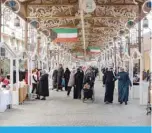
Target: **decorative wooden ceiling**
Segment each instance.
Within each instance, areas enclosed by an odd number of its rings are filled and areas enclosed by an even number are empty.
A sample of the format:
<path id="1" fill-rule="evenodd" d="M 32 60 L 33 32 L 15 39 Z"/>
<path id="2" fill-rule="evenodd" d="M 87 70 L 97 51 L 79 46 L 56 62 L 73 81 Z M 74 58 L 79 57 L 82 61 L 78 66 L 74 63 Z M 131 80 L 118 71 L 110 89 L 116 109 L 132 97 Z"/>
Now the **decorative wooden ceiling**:
<path id="1" fill-rule="evenodd" d="M 93 45 L 101 47 L 106 43 L 110 41 L 113 37 L 117 35 L 120 30 L 125 28 L 125 24 L 130 20 L 134 20 L 138 18 L 139 16 L 139 5 L 143 5 L 141 4 L 145 1 L 143 0 L 135 0 L 138 4 L 133 3 L 134 0 L 94 0 L 96 4 L 96 8 L 94 12 L 90 13 L 84 13 L 85 32 L 86 44 L 87 46 L 91 46 Z M 21 14 L 29 21 L 37 21 L 39 22 L 40 30 L 44 30 L 59 27 L 78 28 L 78 34 L 79 40 L 78 42 L 69 44 L 69 43 L 65 44 L 70 50 L 71 48 L 78 49 L 83 49 L 83 45 L 82 30 L 80 13 L 79 6 L 79 1 L 77 0 L 19 0 L 21 4 L 21 10 L 20 14 Z"/>

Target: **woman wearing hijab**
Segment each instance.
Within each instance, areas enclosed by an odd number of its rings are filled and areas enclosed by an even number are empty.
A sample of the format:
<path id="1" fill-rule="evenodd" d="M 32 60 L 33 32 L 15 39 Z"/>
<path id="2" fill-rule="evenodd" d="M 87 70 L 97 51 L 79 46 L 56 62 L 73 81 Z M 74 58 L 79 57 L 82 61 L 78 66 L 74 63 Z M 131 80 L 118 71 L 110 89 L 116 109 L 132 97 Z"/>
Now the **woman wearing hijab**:
<path id="1" fill-rule="evenodd" d="M 74 99 L 79 99 L 77 98 L 81 99 L 81 92 L 83 84 L 83 78 L 80 68 L 79 69 L 78 67 L 77 72 L 75 75 L 75 81 L 74 94 Z"/>
<path id="2" fill-rule="evenodd" d="M 106 81 L 106 77 L 108 69 L 107 67 L 103 72 L 103 86 L 105 86 Z"/>
<path id="3" fill-rule="evenodd" d="M 33 69 L 32 78 L 32 95 L 36 89 L 37 91 L 37 85 L 38 79 L 37 81 L 37 76 L 36 72 L 38 71 L 34 70 Z"/>
<path id="4" fill-rule="evenodd" d="M 106 89 L 105 93 L 105 96 L 104 101 L 106 104 L 113 103 L 113 96 L 114 92 L 115 84 L 116 79 L 113 71 L 113 68 L 110 68 L 109 72 L 108 70 L 107 73 L 105 81 L 106 79 L 105 84 L 106 86 L 105 91 Z"/>
<path id="5" fill-rule="evenodd" d="M 40 100 L 46 100 L 46 96 L 47 98 L 49 95 L 49 87 L 48 76 L 49 76 L 46 72 L 44 69 L 41 73 L 43 74 L 41 75 L 39 84 L 38 95 L 42 96 L 44 97 Z"/>
<path id="6" fill-rule="evenodd" d="M 128 73 L 124 71 L 124 68 L 121 68 L 120 72 L 118 74 L 118 100 L 120 103 L 121 105 L 124 101 L 125 103 L 125 105 L 127 105 L 129 93 L 129 86 L 132 86 Z"/>
<path id="7" fill-rule="evenodd" d="M 64 74 L 65 84 L 65 91 L 69 90 L 68 89 L 68 84 L 70 77 L 70 73 L 71 73 L 69 69 L 67 67 Z"/>
<path id="8" fill-rule="evenodd" d="M 52 76 L 53 84 L 53 89 L 52 90 L 57 88 L 57 80 L 58 72 L 56 68 L 53 72 Z"/>
<path id="9" fill-rule="evenodd" d="M 64 77 L 64 70 L 62 64 L 59 64 L 59 67 L 57 75 L 57 91 L 62 90 L 60 91 L 64 91 L 62 89 L 62 81 Z"/>
<path id="10" fill-rule="evenodd" d="M 68 89 L 67 96 L 69 96 L 71 91 L 72 87 L 74 87 L 75 81 L 75 77 L 76 71 L 74 67 L 71 72 L 68 84 Z"/>

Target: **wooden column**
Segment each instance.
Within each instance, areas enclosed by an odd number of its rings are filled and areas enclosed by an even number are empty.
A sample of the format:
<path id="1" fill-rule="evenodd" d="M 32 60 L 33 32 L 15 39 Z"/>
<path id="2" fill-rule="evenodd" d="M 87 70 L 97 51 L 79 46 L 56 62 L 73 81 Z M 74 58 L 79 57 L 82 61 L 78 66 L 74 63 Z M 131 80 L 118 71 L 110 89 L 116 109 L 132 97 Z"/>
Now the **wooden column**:
<path id="1" fill-rule="evenodd" d="M 60 54 L 59 45 L 58 47 L 58 51 L 57 62 L 58 67 L 60 63 Z"/>
<path id="2" fill-rule="evenodd" d="M 0 41 L 1 43 L 1 38 L 2 36 L 1 31 L 2 19 L 1 20 L 2 16 L 2 9 L 1 8 L 2 4 L 0 0 Z M 0 76 L 1 74 L 1 65 L 2 67 L 1 63 L 2 63 L 0 59 Z M 1 49 L 0 48 L 0 50 L 1 50 Z"/>
<path id="3" fill-rule="evenodd" d="M 139 15 L 138 30 L 138 45 L 139 51 L 143 57 L 143 50 L 141 46 L 142 45 L 141 38 L 142 37 L 141 32 L 141 20 L 140 22 L 141 18 L 142 10 L 142 5 L 139 4 L 139 13 L 138 11 Z M 143 67 L 143 63 L 142 56 L 139 61 L 139 68 L 138 66 L 139 70 L 138 70 L 140 73 L 140 104 L 143 104 L 143 95 L 142 80 L 142 75 Z"/>
<path id="4" fill-rule="evenodd" d="M 25 46 L 25 50 L 28 50 L 28 23 L 29 22 L 25 21 L 25 34 L 24 32 L 25 36 L 24 40 Z"/>
<path id="5" fill-rule="evenodd" d="M 1 8 L 2 4 L 0 0 L 0 43 L 1 41 L 1 34 L 2 36 L 1 31 L 2 19 L 2 9 Z"/>
<path id="6" fill-rule="evenodd" d="M 37 42 L 37 53 L 39 57 L 40 51 L 40 39 L 38 37 Z"/>
<path id="7" fill-rule="evenodd" d="M 37 37 L 37 50 L 38 60 L 37 58 L 38 64 L 38 68 L 40 69 L 41 66 L 39 57 L 40 55 L 40 37 L 41 36 Z"/>
<path id="8" fill-rule="evenodd" d="M 51 59 L 49 54 L 50 52 L 49 48 L 49 44 L 47 44 L 47 71 L 49 72 L 50 65 L 50 61 L 49 60 Z"/>
<path id="9" fill-rule="evenodd" d="M 28 23 L 26 19 L 25 23 L 24 27 L 25 27 L 24 33 L 25 37 L 24 39 L 25 51 L 28 51 Z M 25 65 L 25 69 L 28 69 L 28 62 L 26 60 Z"/>
<path id="10" fill-rule="evenodd" d="M 10 86 L 12 91 L 13 89 L 13 79 L 14 81 L 13 76 L 13 60 L 14 59 L 10 58 Z"/>
<path id="11" fill-rule="evenodd" d="M 117 52 L 116 47 L 116 42 L 114 40 L 114 54 L 115 52 L 114 56 L 114 60 L 115 66 L 114 65 L 115 69 L 116 74 L 118 71 L 116 58 L 116 50 Z"/>
<path id="12" fill-rule="evenodd" d="M 140 22 L 142 10 L 142 7 L 139 3 L 139 16 L 138 29 L 138 42 L 139 52 L 141 52 L 141 36 L 142 38 L 141 31 L 141 20 Z"/>

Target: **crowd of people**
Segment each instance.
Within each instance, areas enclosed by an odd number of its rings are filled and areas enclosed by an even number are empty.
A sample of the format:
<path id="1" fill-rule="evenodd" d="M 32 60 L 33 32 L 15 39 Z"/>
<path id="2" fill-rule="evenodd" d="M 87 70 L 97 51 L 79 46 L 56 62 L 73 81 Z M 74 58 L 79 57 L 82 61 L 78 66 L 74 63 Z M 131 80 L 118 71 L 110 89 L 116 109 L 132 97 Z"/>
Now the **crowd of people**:
<path id="1" fill-rule="evenodd" d="M 81 93 L 83 88 L 86 83 L 88 83 L 88 77 L 90 77 L 93 83 L 95 81 L 95 77 L 96 77 L 98 73 L 98 69 L 96 68 L 89 67 L 84 73 L 84 71 L 82 67 L 78 67 L 77 70 L 74 66 L 70 72 L 69 68 L 67 68 L 66 67 L 65 72 L 62 64 L 59 64 L 59 67 L 54 70 L 52 76 L 53 86 L 52 90 L 56 89 L 56 91 L 63 91 L 63 88 L 65 88 L 66 93 L 67 91 L 67 97 L 68 95 L 69 97 L 72 87 L 74 91 L 73 95 L 73 99 L 80 99 L 82 98 Z M 49 82 L 50 82 L 48 77 L 49 77 L 45 70 L 41 70 L 35 69 L 32 72 L 32 94 L 35 94 L 35 92 L 37 96 L 36 99 L 40 99 L 41 95 L 42 97 L 41 101 L 42 100 L 46 100 L 46 96 L 47 98 L 49 95 Z"/>
<path id="2" fill-rule="evenodd" d="M 49 95 L 49 82 L 53 82 L 53 86 L 52 90 L 56 89 L 56 91 L 63 91 L 64 88 L 65 90 L 68 97 L 73 87 L 73 99 L 81 99 L 82 97 L 82 90 L 90 88 L 94 88 L 94 86 L 95 80 L 98 74 L 99 73 L 98 68 L 89 66 L 88 69 L 84 70 L 81 66 L 77 68 L 73 67 L 71 71 L 69 68 L 64 69 L 61 63 L 58 68 L 54 69 L 52 76 L 52 81 L 50 81 L 49 76 L 49 75 L 45 70 L 35 69 L 32 72 L 32 93 L 34 97 L 36 93 L 36 99 L 46 100 L 46 97 L 50 96 Z M 119 68 L 118 72 L 114 71 L 113 68 L 104 68 L 102 69 L 103 77 L 103 85 L 105 88 L 105 93 L 104 102 L 107 104 L 113 103 L 113 98 L 115 87 L 115 81 L 118 80 L 118 101 L 120 104 L 125 103 L 127 106 L 129 93 L 129 88 L 133 85 L 137 85 L 137 83 L 135 84 L 134 81 L 131 83 L 128 72 L 123 69 L 125 68 Z M 4 84 L 3 85 L 4 87 L 8 85 L 9 83 L 10 75 L 8 75 L 4 78 L 0 77 L 0 82 Z M 144 69 L 143 74 L 143 81 L 145 78 L 148 82 L 150 78 L 150 73 L 148 70 L 147 73 Z M 24 78 L 26 82 L 28 76 L 27 73 L 23 75 L 25 76 L 20 76 L 20 77 Z M 139 81 L 141 79 L 136 79 L 136 81 Z M 136 74 L 135 70 L 134 72 L 134 76 Z"/>
<path id="3" fill-rule="evenodd" d="M 53 86 L 52 90 L 61 91 L 65 90 L 67 94 L 68 97 L 73 87 L 73 99 L 82 99 L 82 90 L 89 87 L 94 88 L 94 86 L 95 80 L 98 74 L 98 69 L 96 68 L 90 67 L 86 70 L 84 71 L 82 67 L 78 67 L 78 68 L 73 67 L 71 71 L 69 68 L 64 69 L 62 65 L 60 63 L 59 67 L 54 70 L 52 76 Z M 126 106 L 128 103 L 129 89 L 132 85 L 128 72 L 123 69 L 125 68 L 119 68 L 119 71 L 117 72 L 114 71 L 113 68 L 104 68 L 102 69 L 103 77 L 103 84 L 105 88 L 105 93 L 104 102 L 107 104 L 113 103 L 113 98 L 115 87 L 115 81 L 118 80 L 118 102 L 121 104 L 125 103 Z M 32 83 L 33 87 L 32 92 L 33 93 L 36 91 L 37 96 L 36 99 L 40 99 L 41 95 L 42 96 L 41 100 L 45 100 L 49 95 L 49 75 L 44 71 L 35 69 L 34 71 L 33 69 L 32 79 Z"/>
<path id="4" fill-rule="evenodd" d="M 53 72 L 52 78 L 53 80 L 53 91 L 55 88 L 58 92 L 59 90 L 63 91 L 63 86 L 65 89 L 66 92 L 67 90 L 67 96 L 69 96 L 72 88 L 74 89 L 73 98 L 76 99 L 81 99 L 81 93 L 84 85 L 87 81 L 87 78 L 90 76 L 94 83 L 95 79 L 95 77 L 96 77 L 98 73 L 98 69 L 90 67 L 84 72 L 83 68 L 82 67 L 78 67 L 77 70 L 74 66 L 70 72 L 69 68 L 66 68 L 65 73 L 63 68 L 64 67 L 60 64 L 58 69 L 55 69 Z"/>
<path id="5" fill-rule="evenodd" d="M 132 84 L 130 80 L 128 72 L 124 72 L 126 71 L 122 68 L 121 67 L 118 73 L 117 73 L 112 69 L 114 68 L 107 69 L 109 68 L 104 68 L 103 70 L 102 68 L 103 76 L 103 84 L 105 87 L 105 96 L 104 101 L 106 104 L 113 103 L 113 98 L 115 85 L 115 81 L 118 80 L 118 101 L 120 104 L 125 103 L 125 105 L 127 105 L 129 93 L 129 85 L 131 88 Z"/>

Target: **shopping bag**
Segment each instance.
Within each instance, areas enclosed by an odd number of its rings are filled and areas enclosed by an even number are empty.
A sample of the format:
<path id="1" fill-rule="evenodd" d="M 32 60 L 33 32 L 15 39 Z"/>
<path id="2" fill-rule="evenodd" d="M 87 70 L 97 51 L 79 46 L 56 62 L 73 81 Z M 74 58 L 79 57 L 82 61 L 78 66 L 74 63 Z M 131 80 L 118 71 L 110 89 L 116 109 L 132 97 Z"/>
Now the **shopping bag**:
<path id="1" fill-rule="evenodd" d="M 62 87 L 65 87 L 65 79 L 63 77 L 62 82 Z"/>

